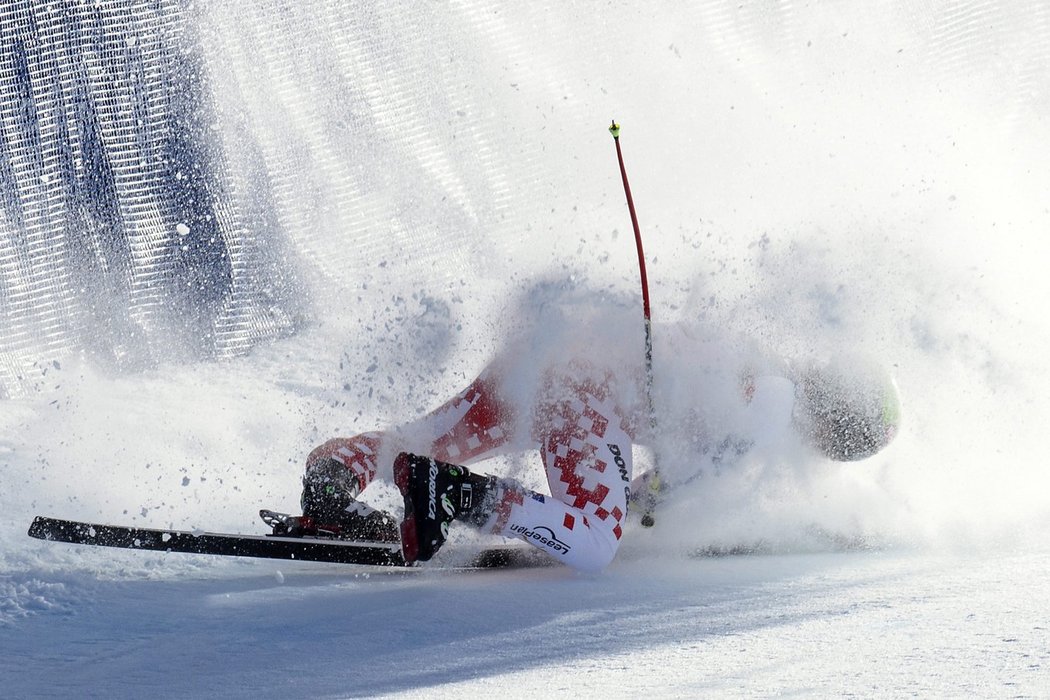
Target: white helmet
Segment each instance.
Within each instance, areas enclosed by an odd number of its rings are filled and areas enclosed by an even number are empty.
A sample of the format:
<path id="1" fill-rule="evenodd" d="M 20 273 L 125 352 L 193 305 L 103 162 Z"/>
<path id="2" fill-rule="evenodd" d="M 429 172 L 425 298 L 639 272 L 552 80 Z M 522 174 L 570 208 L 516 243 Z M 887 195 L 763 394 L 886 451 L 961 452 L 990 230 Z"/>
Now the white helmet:
<path id="1" fill-rule="evenodd" d="M 897 388 L 891 376 L 881 367 L 866 358 L 840 358 L 830 363 L 809 365 L 796 375 L 796 401 L 793 419 L 800 432 L 825 455 L 836 461 L 855 461 L 870 457 L 891 442 L 898 430 L 900 421 L 900 403 Z"/>

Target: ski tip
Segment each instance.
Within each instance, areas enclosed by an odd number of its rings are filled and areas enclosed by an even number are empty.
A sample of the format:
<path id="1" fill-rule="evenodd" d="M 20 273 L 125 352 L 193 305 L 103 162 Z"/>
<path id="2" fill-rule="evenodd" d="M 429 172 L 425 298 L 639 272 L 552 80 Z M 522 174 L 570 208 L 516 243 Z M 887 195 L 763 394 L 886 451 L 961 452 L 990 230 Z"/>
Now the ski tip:
<path id="1" fill-rule="evenodd" d="M 618 139 L 620 132 L 620 125 L 613 119 L 610 126 L 608 130 L 610 132 L 614 139 Z"/>
<path id="2" fill-rule="evenodd" d="M 30 537 L 38 539 L 47 539 L 47 530 L 45 521 L 46 519 L 41 516 L 35 516 L 34 519 L 29 528 L 27 534 Z"/>

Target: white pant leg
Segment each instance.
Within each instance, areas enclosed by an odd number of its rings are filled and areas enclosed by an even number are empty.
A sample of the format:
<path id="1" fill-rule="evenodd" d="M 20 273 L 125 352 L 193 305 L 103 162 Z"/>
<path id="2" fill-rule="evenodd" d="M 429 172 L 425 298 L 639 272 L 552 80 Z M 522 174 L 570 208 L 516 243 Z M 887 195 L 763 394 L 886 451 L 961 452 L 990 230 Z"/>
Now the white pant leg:
<path id="1" fill-rule="evenodd" d="M 561 403 L 554 409 L 549 428 L 543 431 L 541 449 L 552 497 L 508 489 L 499 509 L 495 533 L 519 538 L 542 549 L 569 566 L 586 571 L 596 571 L 608 566 L 617 551 L 629 500 L 629 486 L 632 472 L 631 439 L 625 431 L 619 413 L 611 402 L 601 400 L 589 393 L 581 392 L 579 398 Z"/>

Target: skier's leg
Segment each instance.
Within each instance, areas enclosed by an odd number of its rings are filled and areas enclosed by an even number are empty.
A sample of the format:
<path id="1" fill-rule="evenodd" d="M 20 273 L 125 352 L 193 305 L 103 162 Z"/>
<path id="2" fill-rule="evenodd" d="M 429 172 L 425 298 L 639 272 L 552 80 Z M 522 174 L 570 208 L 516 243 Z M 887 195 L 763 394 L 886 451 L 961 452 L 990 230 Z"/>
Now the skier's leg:
<path id="1" fill-rule="evenodd" d="M 397 539 L 397 527 L 390 517 L 359 502 L 358 497 L 375 478 L 391 478 L 395 455 L 407 449 L 448 461 L 467 463 L 492 454 L 510 440 L 514 413 L 500 395 L 494 371 L 486 371 L 455 397 L 434 411 L 411 424 L 382 432 L 377 431 L 346 438 L 333 438 L 315 449 L 309 455 L 303 477 L 302 507 L 304 532 L 323 531 L 350 538 L 381 540 Z"/>
<path id="2" fill-rule="evenodd" d="M 505 536 L 520 538 L 546 551 L 569 566 L 586 571 L 600 570 L 611 562 L 618 548 L 627 511 L 632 467 L 631 450 L 632 444 L 623 415 L 600 383 L 576 382 L 572 387 L 572 397 L 542 407 L 543 419 L 538 431 L 552 498 L 522 489 L 509 480 L 499 480 L 492 531 Z"/>
<path id="3" fill-rule="evenodd" d="M 574 367 L 572 372 L 552 377 L 549 388 L 555 396 L 539 402 L 533 436 L 539 441 L 552 496 L 545 496 L 526 489 L 514 480 L 474 474 L 446 461 L 466 462 L 489 455 L 508 441 L 514 424 L 494 388 L 486 384 L 484 376 L 454 400 L 431 415 L 429 428 L 441 433 L 431 443 L 430 457 L 399 456 L 398 486 L 405 498 L 411 533 L 407 536 L 403 524 L 402 537 L 408 558 L 428 559 L 442 544 L 452 519 L 467 519 L 492 533 L 525 540 L 566 564 L 581 570 L 594 571 L 609 565 L 617 550 L 627 509 L 632 468 L 630 427 L 623 413 L 609 395 L 606 381 L 579 378 L 591 375 L 584 368 Z"/>
<path id="4" fill-rule="evenodd" d="M 400 451 L 418 452 L 442 461 L 465 465 L 493 455 L 510 441 L 514 432 L 516 411 L 502 396 L 498 372 L 489 368 L 455 397 L 422 418 L 397 430 Z"/>
<path id="5" fill-rule="evenodd" d="M 325 470 L 325 464 L 333 460 L 349 471 L 348 480 L 354 487 L 354 495 L 361 492 L 376 478 L 390 478 L 394 456 L 403 451 L 429 455 L 443 461 L 467 464 L 493 454 L 509 440 L 513 429 L 514 410 L 500 396 L 497 379 L 492 371 L 486 371 L 452 399 L 420 419 L 401 427 L 384 431 L 374 431 L 347 438 L 332 438 L 313 450 L 306 460 L 306 479 L 313 473 Z"/>

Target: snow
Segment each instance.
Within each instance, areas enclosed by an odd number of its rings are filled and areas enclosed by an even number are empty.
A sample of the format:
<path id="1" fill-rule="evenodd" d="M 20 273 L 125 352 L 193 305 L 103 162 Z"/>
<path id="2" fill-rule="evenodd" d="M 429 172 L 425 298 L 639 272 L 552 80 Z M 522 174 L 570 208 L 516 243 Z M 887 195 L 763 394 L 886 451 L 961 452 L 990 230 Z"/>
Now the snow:
<path id="1" fill-rule="evenodd" d="M 159 698 L 222 694 L 228 697 L 448 697 L 489 692 L 515 697 L 585 694 L 600 688 L 611 697 L 724 695 L 997 696 L 1045 696 L 1048 658 L 1045 572 L 1050 555 L 1013 553 L 981 557 L 894 552 L 701 559 L 619 561 L 604 575 L 586 578 L 561 569 L 459 574 L 428 572 L 351 574 L 336 567 L 263 563 L 164 581 L 127 579 L 103 582 L 81 575 L 50 586 L 51 607 L 1 630 L 5 651 L 0 661 L 8 697 L 67 697 L 84 693 L 131 698 L 146 692 Z"/>
<path id="2" fill-rule="evenodd" d="M 408 145 L 356 154 L 390 186 L 359 206 L 389 212 L 396 243 L 358 254 L 348 237 L 361 212 L 334 212 L 295 249 L 309 260 L 308 313 L 298 333 L 222 363 L 174 362 L 121 373 L 81 357 L 47 369 L 36 394 L 0 404 L 0 672 L 4 697 L 446 697 L 490 693 L 506 696 L 801 696 L 1049 697 L 1050 485 L 1042 436 L 1047 417 L 1047 258 L 1046 77 L 1028 70 L 1047 42 L 1021 3 L 994 23 L 956 24 L 949 2 L 911 11 L 895 5 L 764 10 L 711 1 L 654 14 L 642 4 L 599 14 L 560 5 L 518 7 L 507 17 L 482 3 L 456 5 L 427 35 L 460 52 L 437 61 L 392 25 L 399 62 L 388 81 L 375 71 L 356 110 L 376 109 L 380 142 L 407 132 Z M 867 351 L 893 367 L 903 396 L 903 432 L 884 454 L 851 466 L 826 463 L 801 450 L 759 450 L 731 468 L 688 484 L 660 513 L 655 529 L 628 528 L 620 555 L 607 572 L 590 577 L 558 568 L 494 572 L 394 571 L 82 548 L 30 540 L 24 533 L 34 514 L 190 530 L 261 532 L 257 508 L 296 509 L 302 458 L 319 441 L 412 419 L 462 387 L 513 334 L 542 318 L 545 332 L 518 353 L 522 364 L 555 353 L 575 335 L 642 347 L 634 252 L 607 125 L 612 115 L 623 125 L 622 145 L 650 261 L 659 417 L 671 472 L 690 458 L 689 421 L 700 376 L 687 354 L 670 351 L 666 324 L 730 339 L 743 332 L 786 353 Z M 219 61 L 250 44 L 217 2 L 204 37 L 215 78 L 243 88 L 222 98 L 220 113 L 293 130 L 318 115 L 267 99 L 271 86 Z M 311 158 L 278 161 L 302 187 L 281 192 L 305 211 L 340 193 L 336 128 L 331 141 L 311 140 Z M 456 130 L 424 100 L 405 103 L 403 79 L 418 71 L 459 77 L 465 125 Z M 420 221 L 443 233 L 462 225 L 485 231 L 492 246 L 450 251 L 448 265 L 417 255 L 409 243 L 428 235 Z M 298 56 L 301 88 L 321 95 L 330 80 L 324 49 Z M 490 468 L 536 479 L 534 457 L 512 454 Z M 701 548 L 757 543 L 769 554 L 692 557 Z M 351 45 L 350 62 L 388 55 L 379 35 Z M 379 506 L 395 504 L 393 489 L 379 485 L 370 496 Z"/>

